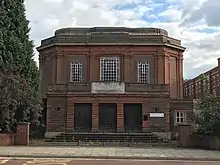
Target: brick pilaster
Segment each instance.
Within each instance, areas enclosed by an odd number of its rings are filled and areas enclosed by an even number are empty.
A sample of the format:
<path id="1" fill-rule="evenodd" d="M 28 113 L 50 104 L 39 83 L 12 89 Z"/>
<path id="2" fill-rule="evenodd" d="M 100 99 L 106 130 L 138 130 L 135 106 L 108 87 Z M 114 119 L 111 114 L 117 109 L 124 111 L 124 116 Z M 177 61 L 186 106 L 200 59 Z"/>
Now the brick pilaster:
<path id="1" fill-rule="evenodd" d="M 73 132 L 74 130 L 74 105 L 67 105 L 66 118 L 66 132 L 69 133 Z"/>
<path id="2" fill-rule="evenodd" d="M 182 89 L 183 85 L 183 60 L 182 56 L 179 60 L 179 69 L 180 69 L 179 73 L 178 73 L 180 77 L 179 80 L 179 89 L 180 87 L 179 91 L 179 95 L 181 100 L 183 97 L 183 87 Z"/>
<path id="3" fill-rule="evenodd" d="M 92 106 L 92 132 L 97 132 L 99 129 L 99 104 L 97 103 L 93 103 Z"/>
<path id="4" fill-rule="evenodd" d="M 148 132 L 148 128 L 150 124 L 150 116 L 149 118 L 150 114 L 149 114 L 151 110 L 149 105 L 151 104 L 147 101 L 147 102 L 142 103 L 142 132 Z M 144 119 L 145 117 L 145 121 Z"/>
<path id="5" fill-rule="evenodd" d="M 117 132 L 124 132 L 124 110 L 123 103 L 117 103 Z"/>
<path id="6" fill-rule="evenodd" d="M 16 133 L 15 144 L 18 145 L 25 145 L 25 146 L 29 145 L 29 123 L 21 123 L 17 125 L 17 129 Z"/>
<path id="7" fill-rule="evenodd" d="M 165 130 L 168 132 L 170 132 L 170 112 L 164 112 L 164 116 L 165 114 L 164 118 L 165 122 L 164 121 L 165 126 Z"/>
<path id="8" fill-rule="evenodd" d="M 130 63 L 131 65 L 131 60 L 130 55 L 126 55 L 124 58 L 124 73 L 129 72 L 127 73 L 131 72 L 131 67 Z M 131 75 L 129 74 L 124 74 L 124 82 L 129 82 Z"/>

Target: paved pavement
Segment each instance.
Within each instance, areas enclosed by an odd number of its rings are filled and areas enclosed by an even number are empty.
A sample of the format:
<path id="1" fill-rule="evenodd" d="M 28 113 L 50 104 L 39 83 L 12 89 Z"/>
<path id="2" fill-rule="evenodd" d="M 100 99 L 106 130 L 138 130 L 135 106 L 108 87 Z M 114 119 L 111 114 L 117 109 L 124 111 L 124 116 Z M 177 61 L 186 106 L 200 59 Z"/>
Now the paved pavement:
<path id="1" fill-rule="evenodd" d="M 192 161 L 157 161 L 147 160 L 143 161 L 137 160 L 105 160 L 83 159 L 38 159 L 14 159 L 4 158 L 0 158 L 0 165 L 2 164 L 3 165 L 77 165 L 104 165 L 102 164 L 109 165 L 116 165 L 114 164 L 121 165 L 219 165 L 220 163 L 220 162 L 216 162 L 206 161 L 208 162 L 200 161 Z"/>
<path id="2" fill-rule="evenodd" d="M 0 157 L 15 157 L 38 158 L 85 158 L 120 159 L 127 159 L 162 160 L 205 160 L 220 161 L 220 151 L 203 150 L 195 149 L 191 149 L 169 148 L 144 148 L 122 147 L 35 147 L 0 147 Z"/>

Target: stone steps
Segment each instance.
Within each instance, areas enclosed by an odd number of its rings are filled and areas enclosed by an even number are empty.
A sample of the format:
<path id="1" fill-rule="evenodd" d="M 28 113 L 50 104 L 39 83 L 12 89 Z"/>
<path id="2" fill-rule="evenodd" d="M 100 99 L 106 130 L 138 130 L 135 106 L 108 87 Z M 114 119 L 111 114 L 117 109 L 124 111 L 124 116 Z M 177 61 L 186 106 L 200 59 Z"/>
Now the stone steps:
<path id="1" fill-rule="evenodd" d="M 65 141 L 68 142 L 80 142 L 78 141 L 85 142 L 125 142 L 134 142 L 153 143 L 157 143 L 161 140 L 156 135 L 152 134 L 147 134 L 135 133 L 131 134 L 119 133 L 71 133 L 67 134 L 62 134 L 53 138 L 50 138 L 49 141 L 52 142 L 52 141 L 61 142 Z"/>

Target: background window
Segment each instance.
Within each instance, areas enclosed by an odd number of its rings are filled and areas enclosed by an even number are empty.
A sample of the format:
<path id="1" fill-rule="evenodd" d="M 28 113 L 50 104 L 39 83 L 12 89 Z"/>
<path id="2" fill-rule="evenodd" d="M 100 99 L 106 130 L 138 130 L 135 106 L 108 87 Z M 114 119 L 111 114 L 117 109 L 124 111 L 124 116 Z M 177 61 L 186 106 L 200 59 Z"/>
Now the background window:
<path id="1" fill-rule="evenodd" d="M 100 60 L 100 81 L 110 81 L 108 82 L 120 81 L 120 61 L 118 57 L 102 57 Z"/>
<path id="2" fill-rule="evenodd" d="M 176 123 L 184 123 L 185 122 L 184 119 L 184 113 L 182 112 L 177 112 L 176 115 Z"/>
<path id="3" fill-rule="evenodd" d="M 186 87 L 184 87 L 184 96 L 188 96 L 188 88 Z"/>
<path id="4" fill-rule="evenodd" d="M 138 69 L 137 67 L 138 71 L 138 82 L 141 83 L 149 83 L 149 63 L 148 62 L 144 62 L 143 64 L 143 62 L 139 62 L 138 65 Z"/>
<path id="5" fill-rule="evenodd" d="M 82 63 L 71 63 L 71 70 L 70 81 L 73 82 L 82 82 L 83 73 L 82 68 L 83 70 L 82 65 L 83 67 Z"/>

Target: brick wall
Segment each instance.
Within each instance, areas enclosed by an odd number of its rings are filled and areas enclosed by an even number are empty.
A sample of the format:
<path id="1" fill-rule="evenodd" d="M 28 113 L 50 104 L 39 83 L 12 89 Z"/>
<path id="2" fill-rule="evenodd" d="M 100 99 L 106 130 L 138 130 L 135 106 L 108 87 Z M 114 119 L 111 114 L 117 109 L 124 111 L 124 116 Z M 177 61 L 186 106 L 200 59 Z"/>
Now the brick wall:
<path id="1" fill-rule="evenodd" d="M 192 129 L 191 125 L 184 124 L 182 125 L 178 125 L 179 139 L 179 143 L 180 147 L 187 148 L 201 148 L 205 149 L 220 150 L 220 139 L 219 137 L 211 136 L 198 135 L 192 134 Z"/>
<path id="2" fill-rule="evenodd" d="M 210 149 L 216 150 L 220 150 L 220 138 L 218 137 L 211 136 L 191 135 L 190 137 L 193 144 L 193 147 L 199 148 Z"/>
<path id="3" fill-rule="evenodd" d="M 74 61 L 78 61 L 83 63 L 83 81 L 86 82 L 99 81 L 100 77 L 99 75 L 100 71 L 99 63 L 102 56 L 112 56 L 113 54 L 119 57 L 121 62 L 120 67 L 121 67 L 120 80 L 126 82 L 137 82 L 137 70 L 136 63 L 140 61 L 148 61 L 150 64 L 150 84 L 171 84 L 171 94 L 172 98 L 182 98 L 182 64 L 181 57 L 182 59 L 181 51 L 176 49 L 166 48 L 162 46 L 119 46 L 94 46 L 90 47 L 86 46 L 62 46 L 55 48 L 45 49 L 40 52 L 40 67 L 42 78 L 42 93 L 43 97 L 46 97 L 47 87 L 48 84 L 69 84 L 70 72 L 70 63 Z"/>
<path id="4" fill-rule="evenodd" d="M 117 105 L 117 131 L 119 132 L 123 132 L 124 130 L 124 104 L 127 103 L 138 103 L 142 104 L 142 117 L 144 117 L 144 115 L 148 115 L 148 120 L 144 128 L 143 127 L 143 131 L 149 131 L 153 125 L 150 120 L 149 115 L 150 113 L 155 111 L 155 107 L 157 106 L 159 107 L 159 111 L 164 113 L 165 115 L 164 120 L 163 129 L 169 131 L 169 121 L 170 123 L 169 116 L 169 108 L 170 110 L 169 103 L 169 98 L 149 98 L 147 99 L 143 97 L 137 96 L 130 97 L 112 96 L 104 97 L 106 96 L 100 97 L 90 97 L 86 96 L 82 97 L 77 96 L 79 97 L 71 97 L 67 99 L 67 104 L 66 125 L 66 131 L 69 132 L 73 132 L 74 130 L 74 104 L 77 103 L 92 103 L 92 132 L 97 132 L 99 129 L 99 103 L 116 103 Z M 59 120 L 61 119 L 58 112 L 57 115 L 54 115 L 54 122 L 55 120 Z M 53 130 L 53 128 L 51 124 L 47 125 L 49 126 L 47 130 Z"/>
<path id="5" fill-rule="evenodd" d="M 6 134 L 0 134 L 0 146 L 4 146 L 17 145 L 28 145 L 29 143 L 29 123 L 20 123 L 22 124 L 18 124 L 17 127 L 16 133 Z"/>
<path id="6" fill-rule="evenodd" d="M 15 140 L 15 134 L 0 134 L 0 146 L 4 146 L 13 145 Z"/>
<path id="7" fill-rule="evenodd" d="M 98 103 L 93 103 L 92 106 L 92 132 L 97 132 L 99 128 L 99 109 L 98 111 L 99 107 Z"/>
<path id="8" fill-rule="evenodd" d="M 173 98 L 181 98 L 182 84 L 181 85 L 182 74 L 181 70 L 182 64 L 180 50 L 168 48 L 161 46 L 92 46 L 60 46 L 55 49 L 45 49 L 40 52 L 41 64 L 41 70 L 45 70 L 47 66 L 54 71 L 50 73 L 49 77 L 45 74 L 49 74 L 45 71 L 44 77 L 48 78 L 47 82 L 43 79 L 47 83 L 52 83 L 49 85 L 65 85 L 69 87 L 65 90 L 60 89 L 56 92 L 44 91 L 47 95 L 48 102 L 47 106 L 47 127 L 46 125 L 47 132 L 64 132 L 64 128 L 66 128 L 66 132 L 72 132 L 74 127 L 74 103 L 93 103 L 92 120 L 92 131 L 97 131 L 99 123 L 98 122 L 98 111 L 95 110 L 97 106 L 95 104 L 103 102 L 119 103 L 117 96 L 113 100 L 111 95 L 107 96 L 104 101 L 97 96 L 91 95 L 90 90 L 85 84 L 91 85 L 90 82 L 95 82 L 100 80 L 100 69 L 99 65 L 100 61 L 100 57 L 116 55 L 120 58 L 120 68 L 121 66 L 120 81 L 127 83 L 134 83 L 134 85 L 130 85 L 128 89 L 133 95 L 127 94 L 118 97 L 121 99 L 120 103 L 141 103 L 143 106 L 143 115 L 148 115 L 154 110 L 156 106 L 159 106 L 160 110 L 165 113 L 164 129 L 168 131 L 170 123 L 169 116 L 169 105 L 170 95 Z M 150 84 L 168 84 L 171 82 L 170 88 L 172 89 L 171 93 L 164 94 L 163 88 L 158 88 L 156 92 L 151 96 L 142 93 L 146 90 L 144 85 L 144 87 L 137 83 L 137 62 L 148 61 L 150 64 Z M 80 86 L 78 89 L 71 90 L 73 86 L 70 81 L 70 64 L 74 61 L 78 61 L 83 63 L 83 87 Z M 123 131 L 123 115 L 121 110 L 118 114 L 117 124 L 118 122 L 118 131 Z M 150 127 L 150 123 L 145 126 L 144 131 L 148 131 Z M 82 95 L 88 99 L 83 101 Z M 61 107 L 58 113 L 57 107 Z M 137 93 L 138 98 L 134 98 Z M 48 65 L 50 60 L 52 64 Z M 70 102 L 71 98 L 74 102 Z M 86 89 L 87 90 L 79 90 L 79 89 Z M 172 70 L 171 74 L 168 73 Z M 120 111 L 120 106 L 118 106 L 118 107 Z"/>
<path id="9" fill-rule="evenodd" d="M 206 75 L 206 80 L 203 80 L 201 77 L 201 75 L 198 75 L 198 76 L 194 78 L 184 82 L 183 86 L 184 94 L 184 98 L 187 99 L 198 99 L 208 94 L 220 94 L 218 93 L 219 83 L 219 66 L 218 66 L 214 68 L 213 68 L 208 71 L 204 73 L 202 73 L 205 77 Z M 205 82 L 207 83 L 204 83 Z"/>

